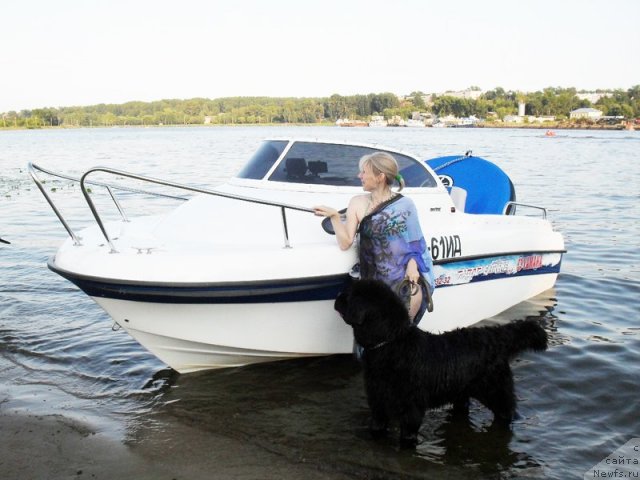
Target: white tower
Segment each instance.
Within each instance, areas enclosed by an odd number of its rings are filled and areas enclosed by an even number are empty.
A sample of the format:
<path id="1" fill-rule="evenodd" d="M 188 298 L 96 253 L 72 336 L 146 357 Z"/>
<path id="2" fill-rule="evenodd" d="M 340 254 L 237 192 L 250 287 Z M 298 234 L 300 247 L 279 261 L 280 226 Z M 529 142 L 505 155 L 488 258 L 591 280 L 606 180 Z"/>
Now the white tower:
<path id="1" fill-rule="evenodd" d="M 525 103 L 523 102 L 519 102 L 518 107 L 518 116 L 523 117 L 525 114 Z"/>

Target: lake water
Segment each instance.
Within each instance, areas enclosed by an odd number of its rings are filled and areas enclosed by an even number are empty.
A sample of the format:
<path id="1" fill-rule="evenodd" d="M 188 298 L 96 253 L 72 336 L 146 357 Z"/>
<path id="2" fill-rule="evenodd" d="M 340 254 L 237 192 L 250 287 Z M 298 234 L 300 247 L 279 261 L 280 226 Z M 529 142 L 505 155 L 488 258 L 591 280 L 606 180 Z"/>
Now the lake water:
<path id="1" fill-rule="evenodd" d="M 13 409 L 64 415 L 89 421 L 136 448 L 160 448 L 172 453 L 172 445 L 189 445 L 195 458 L 209 456 L 208 437 L 237 442 L 251 446 L 257 455 L 246 462 L 265 461 L 265 478 L 272 478 L 267 452 L 292 465 L 306 464 L 332 478 L 582 478 L 586 471 L 634 437 L 640 437 L 640 301 L 640 132 L 562 131 L 550 139 L 538 130 L 442 129 L 349 129 L 333 127 L 180 128 L 0 131 L 0 236 L 12 243 L 0 246 L 0 393 L 9 392 Z M 538 317 L 550 333 L 551 345 L 547 353 L 522 355 L 513 365 L 521 417 L 508 432 L 490 429 L 491 414 L 474 404 L 468 424 L 451 420 L 446 409 L 428 413 L 421 430 L 422 442 L 415 451 L 399 451 L 392 441 L 374 442 L 367 436 L 367 410 L 359 365 L 346 355 L 178 376 L 121 331 L 113 332 L 108 316 L 79 290 L 47 269 L 46 262 L 67 235 L 27 174 L 27 161 L 77 176 L 86 168 L 103 165 L 185 183 L 214 186 L 236 173 L 263 138 L 289 135 L 377 143 L 406 150 L 424 159 L 469 151 L 494 161 L 511 175 L 520 202 L 545 205 L 556 228 L 564 234 L 568 250 L 555 288 L 502 314 L 501 319 Z M 89 210 L 81 203 L 79 189 L 68 182 L 48 183 L 76 229 L 89 221 Z M 242 478 L 242 467 L 237 467 L 236 478 Z"/>

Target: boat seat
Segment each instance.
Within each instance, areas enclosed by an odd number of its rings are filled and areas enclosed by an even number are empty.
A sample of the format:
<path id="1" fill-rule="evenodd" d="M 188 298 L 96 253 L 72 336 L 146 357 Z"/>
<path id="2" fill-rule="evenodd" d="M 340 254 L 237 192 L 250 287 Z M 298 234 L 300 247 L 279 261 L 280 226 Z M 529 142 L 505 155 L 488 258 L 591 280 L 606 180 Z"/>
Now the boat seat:
<path id="1" fill-rule="evenodd" d="M 304 177 L 308 169 L 307 163 L 304 158 L 295 157 L 291 157 L 286 159 L 286 170 L 288 179 L 300 179 Z"/>
<path id="2" fill-rule="evenodd" d="M 312 175 L 317 176 L 322 173 L 328 173 L 328 167 L 327 162 L 321 161 L 309 161 L 308 164 L 309 171 L 310 171 Z"/>

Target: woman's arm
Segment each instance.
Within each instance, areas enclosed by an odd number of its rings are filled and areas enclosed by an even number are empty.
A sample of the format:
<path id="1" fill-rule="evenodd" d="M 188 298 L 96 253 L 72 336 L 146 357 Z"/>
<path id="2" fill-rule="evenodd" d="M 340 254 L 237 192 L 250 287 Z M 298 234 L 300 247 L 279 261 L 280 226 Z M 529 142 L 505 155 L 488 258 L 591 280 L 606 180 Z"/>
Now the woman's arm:
<path id="1" fill-rule="evenodd" d="M 363 204 L 362 200 L 362 196 L 357 196 L 352 198 L 346 212 L 346 223 L 341 221 L 339 212 L 331 207 L 321 206 L 317 206 L 313 207 L 316 215 L 330 218 L 336 237 L 339 247 L 343 250 L 350 248 L 354 241 L 359 221 L 359 212 Z"/>

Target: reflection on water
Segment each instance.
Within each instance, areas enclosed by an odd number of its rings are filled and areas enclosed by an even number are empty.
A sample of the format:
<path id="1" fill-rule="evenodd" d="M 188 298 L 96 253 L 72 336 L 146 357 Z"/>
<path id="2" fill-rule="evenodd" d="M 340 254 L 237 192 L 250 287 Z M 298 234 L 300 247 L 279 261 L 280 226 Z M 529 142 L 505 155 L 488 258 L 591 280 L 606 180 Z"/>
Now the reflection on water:
<path id="1" fill-rule="evenodd" d="M 148 425 L 135 431 L 135 441 L 144 443 L 146 437 L 156 437 L 177 424 L 196 425 L 201 429 L 276 455 L 293 464 L 303 462 L 323 470 L 350 474 L 367 478 L 419 478 L 426 478 L 452 471 L 467 478 L 480 478 L 488 472 L 496 473 L 514 468 L 531 468 L 537 464 L 532 458 L 509 449 L 512 432 L 483 425 L 490 416 L 474 409 L 471 421 L 452 418 L 445 409 L 427 413 L 421 432 L 423 441 L 416 451 L 398 449 L 397 432 L 392 432 L 388 438 L 374 441 L 368 434 L 368 413 L 359 364 L 349 356 L 333 356 L 316 359 L 305 359 L 258 365 L 228 371 L 208 372 L 180 376 L 163 395 L 162 404 L 154 409 Z"/>

